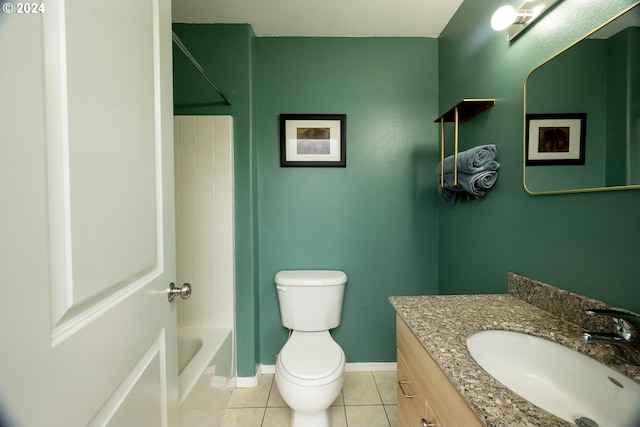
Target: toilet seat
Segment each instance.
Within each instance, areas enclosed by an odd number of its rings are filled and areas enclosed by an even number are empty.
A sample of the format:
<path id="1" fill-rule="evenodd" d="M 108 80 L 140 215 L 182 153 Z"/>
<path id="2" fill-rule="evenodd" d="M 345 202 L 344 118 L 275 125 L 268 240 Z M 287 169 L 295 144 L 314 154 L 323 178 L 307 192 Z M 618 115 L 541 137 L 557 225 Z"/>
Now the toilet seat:
<path id="1" fill-rule="evenodd" d="M 345 358 L 343 350 L 332 338 L 328 331 L 322 332 L 296 332 L 289 339 L 283 347 L 278 356 L 276 366 L 284 379 L 298 385 L 312 386 L 326 384 L 334 381 L 340 377 L 344 371 Z"/>

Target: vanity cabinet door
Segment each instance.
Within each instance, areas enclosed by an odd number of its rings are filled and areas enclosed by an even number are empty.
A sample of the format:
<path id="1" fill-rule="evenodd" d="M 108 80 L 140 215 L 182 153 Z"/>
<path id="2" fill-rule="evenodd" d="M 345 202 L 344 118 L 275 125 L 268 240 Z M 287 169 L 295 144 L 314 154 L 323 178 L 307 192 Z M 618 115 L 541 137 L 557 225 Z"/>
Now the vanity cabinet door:
<path id="1" fill-rule="evenodd" d="M 398 413 L 399 427 L 405 426 L 414 427 L 480 427 L 484 425 L 450 381 L 401 318 L 397 317 L 398 375 Z M 413 394 L 414 398 L 406 398 L 400 389 L 400 381 L 407 381 L 403 386 L 406 394 Z"/>
<path id="2" fill-rule="evenodd" d="M 436 422 L 434 413 L 429 410 L 426 398 L 419 385 L 418 381 L 409 367 L 404 356 L 398 350 L 397 357 L 398 366 L 397 371 L 398 378 L 397 387 L 398 413 L 398 427 L 434 427 L 440 425 Z"/>

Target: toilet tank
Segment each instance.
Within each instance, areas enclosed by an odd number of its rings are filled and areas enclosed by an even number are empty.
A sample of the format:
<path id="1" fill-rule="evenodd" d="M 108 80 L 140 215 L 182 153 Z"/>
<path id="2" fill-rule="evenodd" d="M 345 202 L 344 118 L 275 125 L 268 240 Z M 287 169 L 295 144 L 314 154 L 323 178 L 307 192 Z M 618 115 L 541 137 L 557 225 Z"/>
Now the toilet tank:
<path id="1" fill-rule="evenodd" d="M 344 288 L 348 278 L 343 271 L 321 270 L 291 270 L 278 272 L 274 279 L 276 286 L 282 324 L 289 329 L 308 332 L 329 330 L 340 325 Z"/>

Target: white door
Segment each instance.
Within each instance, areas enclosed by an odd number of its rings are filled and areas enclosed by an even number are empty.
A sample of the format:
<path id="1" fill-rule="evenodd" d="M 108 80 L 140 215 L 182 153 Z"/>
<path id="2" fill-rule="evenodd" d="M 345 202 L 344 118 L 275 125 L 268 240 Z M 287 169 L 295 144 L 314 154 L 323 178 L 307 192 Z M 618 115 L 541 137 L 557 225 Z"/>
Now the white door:
<path id="1" fill-rule="evenodd" d="M 172 137 L 171 29 L 169 0 L 48 0 L 34 5 L 4 0 L 0 20 L 0 272 L 3 300 L 0 306 L 0 426 L 161 426 L 177 424 L 176 322 L 175 303 L 168 303 L 166 290 L 175 277 L 175 254 Z"/>

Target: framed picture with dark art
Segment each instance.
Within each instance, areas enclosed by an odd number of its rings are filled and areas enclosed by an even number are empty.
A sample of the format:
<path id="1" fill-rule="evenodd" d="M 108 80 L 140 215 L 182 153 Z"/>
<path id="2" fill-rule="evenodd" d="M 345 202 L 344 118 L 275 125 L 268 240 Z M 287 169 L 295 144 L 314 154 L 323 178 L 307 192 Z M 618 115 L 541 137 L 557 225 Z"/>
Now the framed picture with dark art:
<path id="1" fill-rule="evenodd" d="M 281 167 L 346 167 L 346 114 L 280 114 L 280 153 Z"/>
<path id="2" fill-rule="evenodd" d="M 526 166 L 545 165 L 585 165 L 586 113 L 571 113 L 567 114 L 526 114 Z"/>

